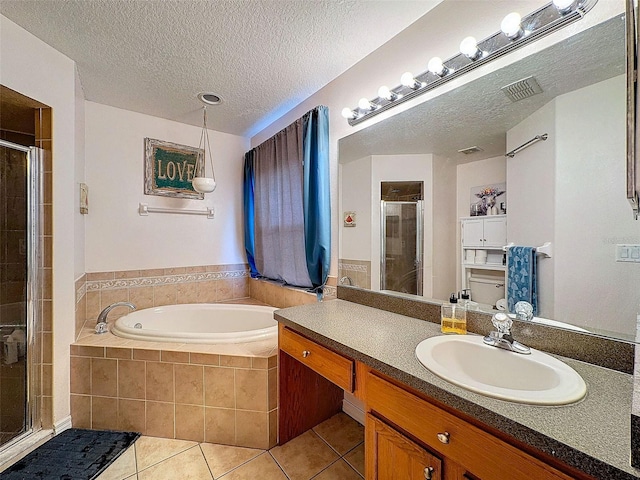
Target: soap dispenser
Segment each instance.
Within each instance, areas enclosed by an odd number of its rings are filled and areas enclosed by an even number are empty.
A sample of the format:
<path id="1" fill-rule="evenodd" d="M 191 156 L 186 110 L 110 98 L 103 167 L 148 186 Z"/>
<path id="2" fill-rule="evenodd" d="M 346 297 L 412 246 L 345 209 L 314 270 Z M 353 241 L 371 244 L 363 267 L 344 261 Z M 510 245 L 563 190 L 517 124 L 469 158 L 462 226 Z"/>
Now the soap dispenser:
<path id="1" fill-rule="evenodd" d="M 452 293 L 448 304 L 443 304 L 441 307 L 441 332 L 445 334 L 467 334 L 466 325 L 466 308 L 459 304 L 455 293 Z"/>

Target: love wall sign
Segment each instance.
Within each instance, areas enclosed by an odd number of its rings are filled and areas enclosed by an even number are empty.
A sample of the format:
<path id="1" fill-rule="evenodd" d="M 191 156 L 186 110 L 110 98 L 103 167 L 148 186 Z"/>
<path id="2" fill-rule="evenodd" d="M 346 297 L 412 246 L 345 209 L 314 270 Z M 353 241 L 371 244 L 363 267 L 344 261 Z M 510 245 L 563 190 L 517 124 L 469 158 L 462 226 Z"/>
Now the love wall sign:
<path id="1" fill-rule="evenodd" d="M 203 199 L 204 195 L 193 190 L 192 181 L 195 175 L 198 155 L 202 155 L 203 151 L 197 148 L 149 138 L 145 138 L 145 194 L 180 198 Z"/>

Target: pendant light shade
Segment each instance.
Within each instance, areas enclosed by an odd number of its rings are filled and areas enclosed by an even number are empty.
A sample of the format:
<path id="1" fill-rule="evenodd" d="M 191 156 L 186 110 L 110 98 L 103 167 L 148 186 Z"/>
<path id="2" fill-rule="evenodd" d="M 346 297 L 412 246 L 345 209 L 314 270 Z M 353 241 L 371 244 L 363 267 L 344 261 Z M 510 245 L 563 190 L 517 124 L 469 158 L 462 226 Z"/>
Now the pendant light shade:
<path id="1" fill-rule="evenodd" d="M 196 162 L 195 175 L 192 181 L 193 188 L 196 192 L 205 194 L 213 192 L 216 187 L 215 175 L 212 157 L 212 153 L 207 128 L 207 119 L 206 104 L 203 108 L 203 128 L 201 134 L 200 142 L 198 147 L 202 152 L 198 157 Z M 211 177 L 207 177 L 207 151 L 211 170 Z"/>

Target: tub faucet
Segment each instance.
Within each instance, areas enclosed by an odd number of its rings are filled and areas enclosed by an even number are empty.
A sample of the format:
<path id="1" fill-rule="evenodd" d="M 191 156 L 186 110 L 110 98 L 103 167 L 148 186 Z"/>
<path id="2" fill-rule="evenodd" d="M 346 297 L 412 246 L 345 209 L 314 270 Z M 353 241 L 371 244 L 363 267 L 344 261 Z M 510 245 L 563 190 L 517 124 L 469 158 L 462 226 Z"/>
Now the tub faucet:
<path id="1" fill-rule="evenodd" d="M 531 321 L 534 315 L 533 312 L 533 306 L 528 302 L 524 301 L 520 301 L 515 304 L 514 308 L 516 316 L 516 319 L 526 321 Z"/>
<path id="2" fill-rule="evenodd" d="M 500 312 L 493 315 L 492 322 L 497 331 L 491 331 L 483 340 L 485 344 L 508 350 L 516 353 L 525 354 L 530 354 L 531 352 L 530 348 L 514 340 L 511 334 L 511 328 L 513 321 L 507 314 Z"/>
<path id="3" fill-rule="evenodd" d="M 95 330 L 96 334 L 100 334 L 108 332 L 107 321 L 107 317 L 110 311 L 114 308 L 121 306 L 125 306 L 130 308 L 135 311 L 136 306 L 128 302 L 117 302 L 108 306 L 102 310 L 98 316 L 96 325 Z"/>

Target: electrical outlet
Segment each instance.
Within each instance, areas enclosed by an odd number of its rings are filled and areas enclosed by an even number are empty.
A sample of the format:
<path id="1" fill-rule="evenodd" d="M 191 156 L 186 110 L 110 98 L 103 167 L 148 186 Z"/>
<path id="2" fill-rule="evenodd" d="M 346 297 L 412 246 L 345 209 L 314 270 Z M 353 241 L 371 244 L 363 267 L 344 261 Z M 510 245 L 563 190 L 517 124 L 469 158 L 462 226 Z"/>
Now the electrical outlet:
<path id="1" fill-rule="evenodd" d="M 640 263 L 640 245 L 634 244 L 617 244 L 616 247 L 616 256 L 615 258 L 616 262 L 627 262 Z"/>

